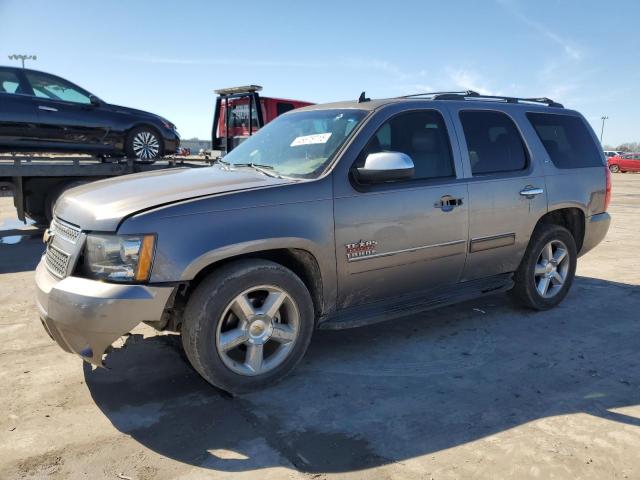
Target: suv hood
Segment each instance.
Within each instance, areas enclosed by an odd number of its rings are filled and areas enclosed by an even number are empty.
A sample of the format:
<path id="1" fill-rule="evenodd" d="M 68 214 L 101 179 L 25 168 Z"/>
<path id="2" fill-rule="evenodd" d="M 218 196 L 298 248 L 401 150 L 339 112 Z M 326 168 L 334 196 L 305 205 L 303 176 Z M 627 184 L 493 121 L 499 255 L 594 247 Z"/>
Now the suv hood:
<path id="1" fill-rule="evenodd" d="M 215 166 L 200 168 L 178 168 L 135 174 L 93 182 L 67 190 L 57 201 L 54 210 L 55 216 L 84 230 L 105 231 L 116 231 L 122 219 L 142 210 L 203 196 L 228 193 L 289 183 L 293 180 L 273 178 L 249 169 L 229 170 Z"/>

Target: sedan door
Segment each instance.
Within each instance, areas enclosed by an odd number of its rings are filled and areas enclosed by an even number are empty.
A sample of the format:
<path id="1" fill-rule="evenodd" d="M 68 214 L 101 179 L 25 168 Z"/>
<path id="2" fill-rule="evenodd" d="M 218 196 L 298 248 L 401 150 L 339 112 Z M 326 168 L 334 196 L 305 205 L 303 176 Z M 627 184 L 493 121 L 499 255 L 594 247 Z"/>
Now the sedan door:
<path id="1" fill-rule="evenodd" d="M 34 132 L 38 121 L 38 114 L 32 98 L 28 93 L 24 80 L 19 71 L 9 68 L 0 68 L 0 147 L 26 148 L 32 145 Z"/>
<path id="2" fill-rule="evenodd" d="M 44 147 L 71 149 L 101 150 L 105 147 L 103 143 L 110 129 L 104 123 L 99 107 L 91 104 L 91 94 L 65 80 L 55 76 L 39 72 L 27 71 L 25 75 L 33 91 L 39 118 L 38 135 Z"/>
<path id="3" fill-rule="evenodd" d="M 394 301 L 401 295 L 415 295 L 435 289 L 444 292 L 458 281 L 465 263 L 468 226 L 467 184 L 462 181 L 458 151 L 451 148 L 452 141 L 450 125 L 441 112 L 435 109 L 422 109 L 396 114 L 386 118 L 357 157 L 348 175 L 343 171 L 334 172 L 336 191 L 334 211 L 338 282 L 338 309 L 380 301 Z M 367 155 L 382 151 L 392 151 L 406 153 L 414 161 L 415 173 L 410 180 L 374 185 L 361 185 L 353 175 L 355 168 L 363 165 Z"/>

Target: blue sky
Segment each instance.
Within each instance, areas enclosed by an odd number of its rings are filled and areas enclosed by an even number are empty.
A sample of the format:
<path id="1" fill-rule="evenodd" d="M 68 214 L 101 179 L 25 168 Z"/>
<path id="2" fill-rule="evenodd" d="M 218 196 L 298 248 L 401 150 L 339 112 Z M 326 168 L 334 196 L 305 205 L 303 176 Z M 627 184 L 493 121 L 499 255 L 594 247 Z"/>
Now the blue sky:
<path id="1" fill-rule="evenodd" d="M 640 101 L 634 91 L 640 83 L 640 1 L 533 0 L 437 1 L 328 1 L 309 3 L 301 1 L 244 2 L 186 1 L 0 0 L 0 64 L 11 64 L 6 55 L 14 53 L 38 54 L 38 60 L 28 66 L 67 77 L 109 102 L 148 110 L 163 115 L 178 125 L 183 138 L 210 136 L 216 88 L 253 83 L 263 85 L 265 95 L 321 102 L 356 98 L 363 89 L 373 98 L 431 90 L 474 89 L 480 92 L 518 96 L 547 96 L 583 113 L 599 132 L 601 115 L 609 116 L 603 142 L 613 144 L 640 140 Z M 241 2 L 243 10 L 232 10 Z"/>

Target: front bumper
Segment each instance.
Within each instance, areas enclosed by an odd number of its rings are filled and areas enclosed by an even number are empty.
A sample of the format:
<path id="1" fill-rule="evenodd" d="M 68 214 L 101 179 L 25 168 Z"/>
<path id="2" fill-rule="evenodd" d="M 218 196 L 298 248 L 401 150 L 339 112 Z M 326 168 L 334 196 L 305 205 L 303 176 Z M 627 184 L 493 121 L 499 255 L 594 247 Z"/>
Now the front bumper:
<path id="1" fill-rule="evenodd" d="M 582 248 L 579 253 L 580 257 L 596 246 L 603 240 L 607 233 L 611 222 L 611 216 L 606 212 L 594 215 L 586 219 L 585 232 Z"/>
<path id="2" fill-rule="evenodd" d="M 107 283 L 71 276 L 60 280 L 47 271 L 43 257 L 36 269 L 36 301 L 40 317 L 44 327 L 53 340 L 66 351 L 77 354 L 86 361 L 99 366 L 103 365 L 102 357 L 109 346 L 117 339 L 144 321 L 156 321 L 160 320 L 174 287 L 168 286 L 128 285 Z"/>

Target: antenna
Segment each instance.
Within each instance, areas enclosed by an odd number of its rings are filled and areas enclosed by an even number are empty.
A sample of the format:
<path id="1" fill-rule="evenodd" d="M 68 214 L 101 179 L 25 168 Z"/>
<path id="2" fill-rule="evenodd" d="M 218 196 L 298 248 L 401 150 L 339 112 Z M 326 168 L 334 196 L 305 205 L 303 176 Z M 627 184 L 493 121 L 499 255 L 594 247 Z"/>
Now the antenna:
<path id="1" fill-rule="evenodd" d="M 365 92 L 366 91 L 362 91 L 359 97 L 358 102 L 359 103 L 369 102 L 370 100 L 370 98 L 367 98 Z"/>

